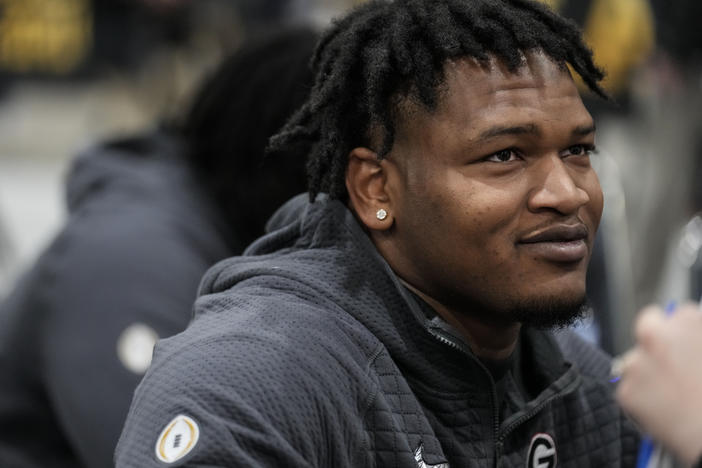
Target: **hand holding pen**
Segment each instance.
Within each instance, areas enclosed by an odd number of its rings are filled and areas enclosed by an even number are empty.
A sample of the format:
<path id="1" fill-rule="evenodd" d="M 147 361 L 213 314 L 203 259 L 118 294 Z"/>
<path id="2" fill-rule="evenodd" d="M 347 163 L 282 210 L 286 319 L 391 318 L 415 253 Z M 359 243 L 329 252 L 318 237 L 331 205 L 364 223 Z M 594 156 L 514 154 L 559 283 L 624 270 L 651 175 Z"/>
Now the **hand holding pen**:
<path id="1" fill-rule="evenodd" d="M 617 398 L 622 406 L 652 437 L 674 453 L 683 461 L 690 464 L 699 461 L 702 454 L 702 315 L 697 304 L 690 303 L 677 307 L 674 314 L 664 312 L 660 307 L 650 306 L 641 312 L 635 326 L 636 347 L 617 359 L 613 367 L 613 373 L 621 375 L 617 390 Z"/>

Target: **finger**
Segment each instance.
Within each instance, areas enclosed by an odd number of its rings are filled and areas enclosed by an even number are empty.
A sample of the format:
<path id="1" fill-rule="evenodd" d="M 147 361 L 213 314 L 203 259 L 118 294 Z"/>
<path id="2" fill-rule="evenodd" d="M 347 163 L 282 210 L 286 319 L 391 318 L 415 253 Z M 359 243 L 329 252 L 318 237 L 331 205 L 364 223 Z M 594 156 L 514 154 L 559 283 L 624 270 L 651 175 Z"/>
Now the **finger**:
<path id="1" fill-rule="evenodd" d="M 626 369 L 629 365 L 634 356 L 634 350 L 630 350 L 624 354 L 614 358 L 611 364 L 611 373 L 612 381 L 615 381 L 619 379 L 623 376 Z"/>
<path id="2" fill-rule="evenodd" d="M 636 371 L 637 362 L 640 362 L 642 358 L 640 348 L 635 348 L 614 360 L 612 372 L 618 372 L 621 379 L 618 384 L 616 391 L 617 398 L 622 406 L 628 410 L 636 406 L 635 400 L 641 395 L 636 390 L 639 386 L 637 381 L 640 377 Z"/>
<path id="3" fill-rule="evenodd" d="M 649 348 L 656 338 L 657 332 L 665 322 L 666 318 L 662 309 L 657 306 L 648 306 L 642 310 L 637 318 L 635 326 L 635 335 L 637 343 L 645 348 Z"/>
<path id="4" fill-rule="evenodd" d="M 694 321 L 698 321 L 702 320 L 702 313 L 700 310 L 700 305 L 696 303 L 687 303 L 683 304 L 672 318 L 671 316 L 671 321 L 674 320 L 678 321 L 678 320 L 687 322 L 691 320 Z"/>

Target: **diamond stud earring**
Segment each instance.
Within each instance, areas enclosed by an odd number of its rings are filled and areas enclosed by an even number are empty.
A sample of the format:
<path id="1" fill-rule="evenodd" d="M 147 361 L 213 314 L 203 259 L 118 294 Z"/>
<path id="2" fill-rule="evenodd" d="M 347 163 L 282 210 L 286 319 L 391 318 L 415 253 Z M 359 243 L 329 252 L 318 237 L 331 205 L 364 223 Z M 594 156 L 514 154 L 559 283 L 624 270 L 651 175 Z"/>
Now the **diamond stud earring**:
<path id="1" fill-rule="evenodd" d="M 378 220 L 382 220 L 381 221 L 386 219 L 388 214 L 387 211 L 381 208 L 376 212 L 376 216 Z"/>

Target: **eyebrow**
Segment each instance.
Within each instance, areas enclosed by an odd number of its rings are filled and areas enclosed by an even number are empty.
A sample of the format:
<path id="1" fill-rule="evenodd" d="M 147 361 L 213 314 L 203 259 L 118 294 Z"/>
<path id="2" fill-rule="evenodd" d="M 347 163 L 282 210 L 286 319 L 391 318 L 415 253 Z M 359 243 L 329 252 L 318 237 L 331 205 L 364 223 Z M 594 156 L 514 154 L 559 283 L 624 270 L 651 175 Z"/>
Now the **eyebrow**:
<path id="1" fill-rule="evenodd" d="M 587 125 L 581 126 L 576 127 L 572 132 L 573 137 L 574 136 L 585 136 L 590 134 L 595 133 L 596 129 L 595 123 L 591 125 Z"/>
<path id="2" fill-rule="evenodd" d="M 483 140 L 506 135 L 514 135 L 533 134 L 537 135 L 541 132 L 536 125 L 530 124 L 522 126 L 494 126 L 484 131 L 480 134 L 479 139 Z"/>
<path id="3" fill-rule="evenodd" d="M 497 126 L 489 128 L 480 134 L 479 139 L 484 140 L 506 135 L 517 135 L 532 134 L 538 136 L 541 132 L 538 126 L 531 124 L 520 126 Z M 595 124 L 590 125 L 581 125 L 572 130 L 572 136 L 585 136 L 594 133 L 596 129 Z"/>

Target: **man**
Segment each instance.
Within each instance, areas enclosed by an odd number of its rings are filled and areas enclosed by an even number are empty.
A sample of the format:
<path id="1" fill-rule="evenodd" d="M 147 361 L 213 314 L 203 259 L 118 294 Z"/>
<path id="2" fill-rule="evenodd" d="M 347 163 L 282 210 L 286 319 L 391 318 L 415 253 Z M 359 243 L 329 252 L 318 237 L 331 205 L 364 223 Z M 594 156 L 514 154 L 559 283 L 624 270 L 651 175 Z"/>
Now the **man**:
<path id="1" fill-rule="evenodd" d="M 313 79 L 308 65 L 318 33 L 300 27 L 263 38 L 249 38 L 202 86 L 181 128 L 103 144 L 75 160 L 67 184 L 69 217 L 61 233 L 0 307 L 0 468 L 112 467 L 114 452 L 134 391 L 149 364 L 156 339 L 183 331 L 191 317 L 192 305 L 201 276 L 213 263 L 239 253 L 264 231 L 265 222 L 280 204 L 305 188 L 304 157 L 263 158 L 268 137 L 280 129 L 293 111 L 304 102 Z"/>
<path id="2" fill-rule="evenodd" d="M 311 97 L 273 141 L 273 149 L 310 146 L 309 176 L 313 203 L 291 202 L 270 221 L 275 231 L 250 246 L 246 256 L 226 261 L 209 271 L 202 283 L 194 320 L 184 333 L 158 344 L 154 363 L 137 392 L 116 455 L 117 467 L 182 466 L 311 467 L 632 466 L 637 437 L 611 397 L 608 359 L 568 333 L 552 334 L 540 328 L 569 323 L 583 307 L 587 263 L 602 209 L 602 193 L 589 159 L 594 146 L 594 122 L 584 107 L 565 64 L 570 64 L 597 93 L 601 76 L 575 27 L 539 4 L 524 0 L 398 0 L 368 2 L 335 23 L 320 41 L 313 62 L 318 73 Z"/>

